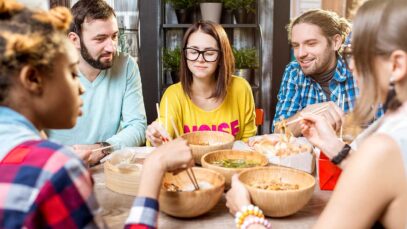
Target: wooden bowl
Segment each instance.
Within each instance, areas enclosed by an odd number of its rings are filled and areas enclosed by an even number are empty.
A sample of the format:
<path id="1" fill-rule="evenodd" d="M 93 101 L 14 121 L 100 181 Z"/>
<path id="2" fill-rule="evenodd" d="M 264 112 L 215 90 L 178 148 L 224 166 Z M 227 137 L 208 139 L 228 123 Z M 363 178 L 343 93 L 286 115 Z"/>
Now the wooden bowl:
<path id="1" fill-rule="evenodd" d="M 202 156 L 207 153 L 210 152 L 223 149 L 230 149 L 233 147 L 234 137 L 233 135 L 224 132 L 216 131 L 195 131 L 197 132 L 192 132 L 182 135 L 182 136 L 189 144 L 191 148 L 193 157 L 194 157 L 195 163 L 200 165 Z"/>
<path id="2" fill-rule="evenodd" d="M 315 178 L 309 174 L 301 171 L 289 168 L 274 166 L 268 167 L 258 167 L 244 170 L 239 174 L 239 178 L 245 185 L 248 189 L 253 203 L 263 210 L 264 214 L 271 217 L 283 217 L 291 215 L 303 208 L 309 201 L 313 195 L 315 184 Z M 250 185 L 256 182 L 262 182 L 277 181 L 281 178 L 283 183 L 298 184 L 300 189 L 294 190 L 266 190 L 254 187 Z"/>
<path id="3" fill-rule="evenodd" d="M 175 192 L 167 191 L 164 187 L 164 183 L 171 183 L 176 185 L 181 188 L 188 188 L 192 189 L 192 184 L 186 172 L 182 172 L 174 176 L 170 173 L 166 173 L 163 179 L 163 185 L 160 192 L 159 202 L 161 211 L 172 216 L 184 218 L 189 218 L 201 215 L 211 210 L 218 202 L 224 191 L 225 178 L 220 174 L 214 171 L 204 168 L 192 167 L 197 180 L 202 186 L 202 182 L 210 183 L 213 187 L 206 189 L 202 189 L 195 191 L 189 191 Z"/>
<path id="4" fill-rule="evenodd" d="M 104 164 L 105 183 L 107 188 L 111 189 L 112 191 L 128 195 L 136 196 L 138 191 L 139 184 L 142 166 L 142 163 L 147 155 L 136 155 L 132 158 L 133 152 L 126 152 L 121 154 L 112 155 L 111 159 L 107 160 Z M 128 159 L 131 158 L 138 163 L 124 164 L 120 164 L 124 160 Z"/>
<path id="5" fill-rule="evenodd" d="M 223 167 L 219 165 L 213 164 L 216 161 L 228 159 L 241 159 L 250 160 L 260 165 L 255 167 L 260 167 L 268 165 L 268 160 L 266 156 L 260 153 L 256 152 L 247 151 L 233 150 L 220 150 L 212 152 L 206 154 L 202 157 L 201 162 L 203 167 L 211 169 L 218 172 L 224 176 L 226 183 L 225 182 L 226 190 L 230 188 L 231 181 L 231 177 L 236 173 L 240 172 L 248 168 L 229 168 Z"/>

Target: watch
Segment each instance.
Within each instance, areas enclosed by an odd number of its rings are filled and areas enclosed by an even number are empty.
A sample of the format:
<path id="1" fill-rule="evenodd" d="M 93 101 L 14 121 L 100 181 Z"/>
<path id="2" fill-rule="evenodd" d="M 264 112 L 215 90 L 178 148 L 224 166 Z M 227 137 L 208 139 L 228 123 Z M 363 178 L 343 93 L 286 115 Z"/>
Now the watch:
<path id="1" fill-rule="evenodd" d="M 336 156 L 331 159 L 331 162 L 335 164 L 336 165 L 340 164 L 342 161 L 343 160 L 348 156 L 351 149 L 350 145 L 346 144 L 345 144 L 343 148 L 341 150 Z"/>

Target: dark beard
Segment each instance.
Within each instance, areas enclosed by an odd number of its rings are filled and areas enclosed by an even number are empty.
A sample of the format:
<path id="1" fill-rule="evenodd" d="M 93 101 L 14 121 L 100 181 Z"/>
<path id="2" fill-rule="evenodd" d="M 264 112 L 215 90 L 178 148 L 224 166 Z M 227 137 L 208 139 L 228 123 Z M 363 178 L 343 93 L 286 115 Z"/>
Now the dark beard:
<path id="1" fill-rule="evenodd" d="M 80 51 L 82 57 L 88 64 L 97 69 L 103 70 L 112 67 L 113 63 L 113 59 L 112 61 L 108 63 L 104 63 L 100 61 L 101 57 L 99 57 L 96 59 L 93 58 L 89 53 L 87 48 L 83 42 L 82 43 L 82 39 L 80 39 L 81 48 Z"/>

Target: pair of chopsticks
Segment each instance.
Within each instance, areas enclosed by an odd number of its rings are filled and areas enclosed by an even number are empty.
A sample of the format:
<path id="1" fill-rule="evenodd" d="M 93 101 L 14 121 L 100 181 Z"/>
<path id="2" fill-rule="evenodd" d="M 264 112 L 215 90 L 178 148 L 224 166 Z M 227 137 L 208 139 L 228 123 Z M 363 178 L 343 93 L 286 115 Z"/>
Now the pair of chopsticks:
<path id="1" fill-rule="evenodd" d="M 324 105 L 326 106 L 322 106 L 313 111 L 312 114 L 316 115 L 322 113 L 327 110 L 327 109 L 329 105 Z M 302 120 L 304 118 L 300 116 L 300 117 L 297 118 L 286 123 L 286 125 L 289 125 L 297 122 Z"/>
<path id="2" fill-rule="evenodd" d="M 195 190 L 199 190 L 200 188 L 193 170 L 192 168 L 189 168 L 185 170 L 189 178 L 195 189 Z M 171 123 L 176 134 L 177 138 L 181 136 L 180 135 L 177 129 L 173 118 L 171 116 Z M 160 112 L 159 105 L 160 104 L 156 103 L 156 106 L 158 118 L 158 121 L 161 125 L 160 118 Z M 169 139 L 164 138 L 162 139 L 164 143 L 170 141 Z M 167 132 L 167 119 L 165 119 L 166 121 L 166 125 L 165 129 Z M 166 117 L 167 115 L 167 107 L 168 107 L 166 102 Z"/>
<path id="3" fill-rule="evenodd" d="M 95 149 L 91 150 L 92 153 L 95 152 L 107 149 L 115 147 L 117 145 L 110 145 L 108 146 L 107 146 Z"/>

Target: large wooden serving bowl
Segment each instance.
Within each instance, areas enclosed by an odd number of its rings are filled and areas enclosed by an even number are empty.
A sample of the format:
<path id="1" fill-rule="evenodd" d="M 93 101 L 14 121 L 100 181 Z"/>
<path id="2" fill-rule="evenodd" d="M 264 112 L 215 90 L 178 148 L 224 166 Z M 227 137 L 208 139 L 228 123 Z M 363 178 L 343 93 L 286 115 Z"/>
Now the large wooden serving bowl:
<path id="1" fill-rule="evenodd" d="M 225 182 L 226 189 L 230 188 L 231 181 L 231 177 L 235 174 L 240 172 L 248 168 L 228 168 L 213 164 L 216 161 L 228 159 L 240 159 L 249 160 L 254 162 L 259 165 L 255 167 L 260 167 L 268 165 L 268 160 L 266 156 L 260 153 L 256 152 L 247 151 L 233 150 L 220 150 L 212 152 L 206 154 L 202 157 L 201 162 L 203 167 L 211 169 L 218 172 L 224 176 L 226 183 Z"/>
<path id="2" fill-rule="evenodd" d="M 303 208 L 309 201 L 312 197 L 315 185 L 315 178 L 309 174 L 296 169 L 274 166 L 268 167 L 258 167 L 244 170 L 239 174 L 239 178 L 245 185 L 248 189 L 253 203 L 263 210 L 264 214 L 271 217 L 283 217 L 291 215 Z M 251 186 L 252 182 L 271 181 L 278 181 L 281 177 L 282 183 L 299 184 L 299 190 L 277 190 L 279 191 L 259 189 Z"/>
<path id="3" fill-rule="evenodd" d="M 172 192 L 168 191 L 162 186 L 159 197 L 160 211 L 172 216 L 184 218 L 189 218 L 201 215 L 211 210 L 219 200 L 224 190 L 225 178 L 220 174 L 214 171 L 204 168 L 193 167 L 193 170 L 198 182 L 207 182 L 213 185 L 211 188 L 192 191 Z M 174 176 L 174 175 L 168 173 L 164 176 L 163 183 L 165 182 L 174 184 L 181 188 L 189 187 L 193 186 L 185 171 Z"/>
<path id="4" fill-rule="evenodd" d="M 201 164 L 201 159 L 204 154 L 214 151 L 224 149 L 230 149 L 233 147 L 234 137 L 233 135 L 224 132 L 216 131 L 198 131 L 194 132 L 190 132 L 181 136 L 188 142 L 190 147 L 196 164 Z"/>

